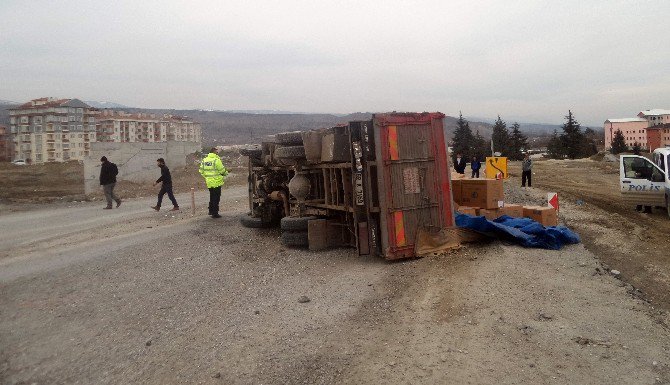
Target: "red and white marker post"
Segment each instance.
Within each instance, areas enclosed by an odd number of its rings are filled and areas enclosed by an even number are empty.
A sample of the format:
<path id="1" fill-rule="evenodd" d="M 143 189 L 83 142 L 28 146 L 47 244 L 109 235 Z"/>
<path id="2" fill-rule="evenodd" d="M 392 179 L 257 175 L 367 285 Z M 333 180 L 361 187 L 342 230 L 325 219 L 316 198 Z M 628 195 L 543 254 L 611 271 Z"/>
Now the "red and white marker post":
<path id="1" fill-rule="evenodd" d="M 547 194 L 548 204 L 549 206 L 554 208 L 557 212 L 558 214 L 559 210 L 559 206 L 558 193 L 554 193 L 550 192 Z"/>

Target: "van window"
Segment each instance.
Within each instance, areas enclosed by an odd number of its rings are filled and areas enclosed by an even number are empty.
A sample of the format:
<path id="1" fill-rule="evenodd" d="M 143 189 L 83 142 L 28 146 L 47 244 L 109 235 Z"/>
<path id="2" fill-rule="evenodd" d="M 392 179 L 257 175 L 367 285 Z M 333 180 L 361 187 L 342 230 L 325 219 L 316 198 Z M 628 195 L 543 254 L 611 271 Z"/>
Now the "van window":
<path id="1" fill-rule="evenodd" d="M 652 175 L 654 168 L 653 164 L 648 160 L 643 158 L 637 157 L 628 157 L 624 159 L 624 170 L 626 178 L 637 179 L 650 179 Z"/>
<path id="2" fill-rule="evenodd" d="M 664 171 L 666 170 L 665 163 L 664 159 L 663 154 L 659 153 L 654 153 L 653 156 L 654 163 L 662 170 Z"/>

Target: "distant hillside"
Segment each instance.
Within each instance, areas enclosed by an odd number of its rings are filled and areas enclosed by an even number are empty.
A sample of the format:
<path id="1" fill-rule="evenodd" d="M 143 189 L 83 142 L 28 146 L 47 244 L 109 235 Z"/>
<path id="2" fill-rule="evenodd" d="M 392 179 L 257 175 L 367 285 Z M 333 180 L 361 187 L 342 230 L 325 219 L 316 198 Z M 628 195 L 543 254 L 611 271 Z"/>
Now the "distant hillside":
<path id="1" fill-rule="evenodd" d="M 333 126 L 338 124 L 356 120 L 371 119 L 372 113 L 356 113 L 345 115 L 321 114 L 262 114 L 238 113 L 218 111 L 188 110 L 133 110 L 160 114 L 167 113 L 187 116 L 201 123 L 203 130 L 203 137 L 205 142 L 213 142 L 231 144 L 258 143 L 266 136 L 285 131 L 306 130 Z M 490 124 L 478 122 L 469 122 L 474 134 L 478 131 L 486 138 L 490 138 L 492 128 Z M 456 128 L 457 118 L 446 116 L 445 121 L 445 134 L 450 141 Z"/>
<path id="2" fill-rule="evenodd" d="M 122 107 L 114 107 L 129 112 L 143 112 L 161 114 L 185 115 L 201 123 L 203 130 L 203 138 L 205 143 L 234 144 L 258 143 L 268 136 L 279 132 L 311 129 L 329 127 L 350 121 L 370 119 L 372 113 L 355 113 L 344 115 L 330 114 L 284 113 L 277 111 L 260 110 L 256 111 L 219 111 L 196 109 L 145 109 Z M 561 125 L 527 123 L 520 123 L 521 131 L 532 137 L 550 135 L 555 129 L 561 132 Z M 480 121 L 469 121 L 473 134 L 478 132 L 485 138 L 490 138 L 492 131 L 492 124 Z M 446 140 L 450 142 L 457 125 L 457 118 L 448 116 L 444 120 Z M 16 105 L 12 104 L 0 104 L 0 124 L 9 125 L 9 115 L 7 109 Z M 119 105 L 114 103 L 86 101 L 88 104 L 104 107 L 110 105 Z"/>
<path id="3" fill-rule="evenodd" d="M 85 103 L 92 107 L 106 109 L 104 108 L 111 109 L 126 109 L 130 108 L 130 107 L 120 104 L 112 102 L 104 101 L 84 101 L 84 104 Z"/>
<path id="4" fill-rule="evenodd" d="M 311 129 L 328 127 L 354 120 L 370 119 L 371 113 L 357 113 L 341 116 L 326 114 L 283 114 L 241 113 L 217 111 L 191 110 L 164 110 L 154 109 L 148 110 L 126 109 L 130 112 L 146 112 L 160 114 L 184 115 L 201 123 L 203 131 L 203 142 L 208 143 L 214 142 L 228 144 L 258 143 L 268 136 L 279 132 Z"/>

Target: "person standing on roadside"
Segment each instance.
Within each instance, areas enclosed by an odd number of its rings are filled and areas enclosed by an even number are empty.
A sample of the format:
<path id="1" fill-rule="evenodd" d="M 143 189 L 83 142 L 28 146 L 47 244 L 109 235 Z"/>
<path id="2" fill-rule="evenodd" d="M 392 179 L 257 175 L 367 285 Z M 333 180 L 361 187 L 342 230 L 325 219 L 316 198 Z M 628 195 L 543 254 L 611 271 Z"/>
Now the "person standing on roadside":
<path id="1" fill-rule="evenodd" d="M 100 185 L 103 186 L 103 190 L 107 201 L 107 206 L 102 209 L 112 209 L 112 202 L 116 200 L 116 207 L 118 208 L 122 202 L 120 198 L 114 194 L 114 189 L 116 182 L 116 177 L 118 174 L 118 169 L 115 163 L 109 162 L 107 158 L 104 156 L 100 158 L 101 163 L 101 168 L 99 180 L 100 180 Z"/>
<path id="2" fill-rule="evenodd" d="M 528 188 L 532 187 L 532 161 L 530 158 L 528 153 L 526 153 L 522 162 L 522 187 L 526 188 L 526 180 L 528 184 Z"/>
<path id="3" fill-rule="evenodd" d="M 465 174 L 466 163 L 465 159 L 462 157 L 460 153 L 458 153 L 455 161 L 454 168 L 458 174 Z"/>
<path id="4" fill-rule="evenodd" d="M 178 204 L 174 196 L 172 186 L 172 181 L 170 172 L 163 158 L 159 158 L 157 161 L 157 165 L 161 170 L 161 177 L 152 185 L 156 186 L 157 184 L 162 182 L 162 187 L 158 194 L 158 198 L 157 205 L 152 207 L 154 210 L 159 211 L 162 203 L 163 196 L 167 193 L 168 197 L 172 203 L 174 207 L 169 211 L 175 211 L 179 210 Z"/>
<path id="5" fill-rule="evenodd" d="M 199 171 L 204 178 L 208 189 L 210 193 L 209 208 L 209 215 L 213 218 L 222 218 L 219 214 L 219 205 L 221 193 L 221 188 L 224 183 L 224 178 L 228 175 L 227 171 L 218 155 L 218 149 L 215 147 L 210 150 L 208 155 L 201 161 Z"/>
<path id="6" fill-rule="evenodd" d="M 479 178 L 480 175 L 481 163 L 476 156 L 473 156 L 471 164 L 471 170 L 472 170 L 471 174 L 471 178 Z"/>

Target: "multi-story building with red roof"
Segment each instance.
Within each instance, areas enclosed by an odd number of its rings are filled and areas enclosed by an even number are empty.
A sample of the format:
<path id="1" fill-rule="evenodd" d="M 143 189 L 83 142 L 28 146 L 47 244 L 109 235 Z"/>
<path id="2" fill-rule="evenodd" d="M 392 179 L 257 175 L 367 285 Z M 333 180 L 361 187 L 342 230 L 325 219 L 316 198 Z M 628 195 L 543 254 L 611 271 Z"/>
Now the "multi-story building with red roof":
<path id="1" fill-rule="evenodd" d="M 201 142 L 201 128 L 200 124 L 182 116 L 148 114 L 144 113 L 129 114 L 122 111 L 96 109 L 77 99 L 40 98 L 10 109 L 10 128 L 13 141 L 14 159 L 23 159 L 30 163 L 59 162 L 74 160 L 83 160 L 90 152 L 90 144 L 94 142 L 148 142 L 181 141 Z"/>
<path id="2" fill-rule="evenodd" d="M 105 142 L 151 142 L 180 141 L 201 142 L 201 128 L 200 124 L 182 116 L 147 114 L 149 113 L 138 113 L 130 114 L 122 111 L 104 110 L 98 117 L 98 141 Z"/>
<path id="3" fill-rule="evenodd" d="M 13 160 L 13 155 L 12 157 L 14 147 L 11 134 L 9 132 L 8 128 L 4 126 L 0 126 L 0 162 L 7 162 Z"/>
<path id="4" fill-rule="evenodd" d="M 621 131 L 625 139 L 626 145 L 632 147 L 635 143 L 639 143 L 642 148 L 651 152 L 657 148 L 661 147 L 670 146 L 670 110 L 658 109 L 652 109 L 639 112 L 636 118 L 608 119 L 604 122 L 605 140 L 605 147 L 610 149 L 612 140 L 617 131 Z"/>
<path id="5" fill-rule="evenodd" d="M 10 115 L 10 130 L 13 137 L 14 149 L 14 159 L 22 159 L 29 163 L 58 162 L 73 160 L 83 160 L 85 156 L 89 155 L 90 143 L 96 140 L 96 117 L 100 111 L 77 99 L 40 98 L 9 109 Z"/>

